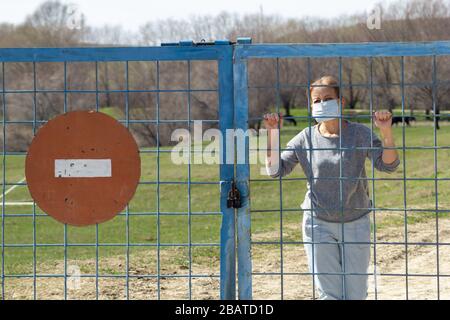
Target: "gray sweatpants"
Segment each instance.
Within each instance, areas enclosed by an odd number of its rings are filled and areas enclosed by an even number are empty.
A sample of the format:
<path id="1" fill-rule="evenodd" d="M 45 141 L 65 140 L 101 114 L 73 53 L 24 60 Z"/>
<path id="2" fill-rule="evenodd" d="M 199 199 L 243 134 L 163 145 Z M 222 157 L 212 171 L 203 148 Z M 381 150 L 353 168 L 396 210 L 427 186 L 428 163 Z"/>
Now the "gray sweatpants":
<path id="1" fill-rule="evenodd" d="M 310 212 L 305 211 L 303 218 L 303 240 L 305 243 L 304 247 L 306 251 L 310 272 L 315 274 L 315 285 L 319 292 L 319 299 L 326 300 L 361 300 L 366 299 L 368 287 L 368 277 L 367 273 L 370 261 L 370 237 L 371 233 L 370 224 L 370 215 L 368 214 L 356 220 L 345 223 L 333 223 L 325 221 L 315 217 L 312 219 Z M 347 242 L 362 242 L 359 244 L 352 244 Z"/>

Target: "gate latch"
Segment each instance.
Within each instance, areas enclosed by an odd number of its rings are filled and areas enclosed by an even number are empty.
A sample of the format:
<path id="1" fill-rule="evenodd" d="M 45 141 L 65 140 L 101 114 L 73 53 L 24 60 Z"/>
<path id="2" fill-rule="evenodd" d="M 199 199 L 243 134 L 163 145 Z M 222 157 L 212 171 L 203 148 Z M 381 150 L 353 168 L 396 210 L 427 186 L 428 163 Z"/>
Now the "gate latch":
<path id="1" fill-rule="evenodd" d="M 231 189 L 228 194 L 227 203 L 227 207 L 230 208 L 241 208 L 241 204 L 240 193 L 236 186 L 236 184 L 233 180 L 232 184 Z"/>

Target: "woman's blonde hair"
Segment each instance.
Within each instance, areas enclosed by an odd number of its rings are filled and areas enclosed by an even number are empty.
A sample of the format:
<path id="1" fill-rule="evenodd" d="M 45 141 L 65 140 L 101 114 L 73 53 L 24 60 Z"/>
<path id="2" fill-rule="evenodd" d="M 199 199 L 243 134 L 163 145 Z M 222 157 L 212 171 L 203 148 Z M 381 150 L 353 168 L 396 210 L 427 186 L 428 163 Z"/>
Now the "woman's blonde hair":
<path id="1" fill-rule="evenodd" d="M 337 96 L 339 99 L 340 93 L 339 84 L 338 80 L 335 77 L 327 75 L 329 76 L 324 76 L 319 79 L 318 79 L 311 84 L 309 89 L 309 93 L 310 97 L 311 97 L 313 89 L 318 87 L 319 86 L 326 86 L 334 88 Z"/>

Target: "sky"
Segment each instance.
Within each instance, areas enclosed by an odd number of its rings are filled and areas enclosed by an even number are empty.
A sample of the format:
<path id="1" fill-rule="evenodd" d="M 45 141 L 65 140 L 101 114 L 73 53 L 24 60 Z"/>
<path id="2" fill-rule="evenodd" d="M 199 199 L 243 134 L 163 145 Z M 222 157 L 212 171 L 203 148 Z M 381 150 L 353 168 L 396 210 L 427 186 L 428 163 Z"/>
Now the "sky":
<path id="1" fill-rule="evenodd" d="M 222 11 L 242 13 L 254 13 L 259 12 L 261 6 L 265 14 L 278 14 L 284 17 L 297 17 L 310 16 L 328 18 L 358 12 L 370 12 L 376 3 L 390 1 L 388 0 L 260 0 L 131 0 L 63 0 L 60 2 L 73 4 L 85 15 L 87 24 L 96 27 L 100 27 L 106 24 L 111 25 L 122 25 L 125 30 L 138 31 L 139 27 L 149 21 L 167 18 L 183 18 L 193 14 L 216 14 Z M 23 22 L 26 16 L 32 13 L 43 0 L 0 0 L 0 22 L 17 23 Z"/>

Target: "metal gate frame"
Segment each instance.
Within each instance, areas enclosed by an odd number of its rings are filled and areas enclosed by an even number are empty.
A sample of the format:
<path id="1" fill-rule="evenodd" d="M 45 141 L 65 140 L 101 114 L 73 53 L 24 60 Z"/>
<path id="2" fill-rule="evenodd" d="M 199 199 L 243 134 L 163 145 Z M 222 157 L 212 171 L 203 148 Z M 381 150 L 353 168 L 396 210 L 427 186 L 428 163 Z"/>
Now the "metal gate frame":
<path id="1" fill-rule="evenodd" d="M 34 71 L 36 63 L 43 62 L 64 62 L 64 74 L 66 75 L 66 63 L 71 62 L 127 62 L 127 67 L 129 61 L 172 61 L 215 60 L 218 64 L 218 106 L 219 128 L 222 135 L 226 137 L 226 130 L 234 128 L 233 86 L 232 43 L 227 40 L 219 40 L 209 43 L 202 42 L 197 44 L 190 40 L 174 43 L 164 43 L 159 47 L 110 47 L 68 48 L 0 48 L 0 60 L 3 72 L 2 76 L 3 87 L 0 93 L 3 98 L 3 111 L 6 116 L 5 63 L 16 62 L 24 62 L 33 63 Z M 220 182 L 220 208 L 222 216 L 220 251 L 220 299 L 235 299 L 236 285 L 235 250 L 236 252 L 234 209 L 227 207 L 227 197 L 234 179 L 234 165 L 226 163 L 226 150 L 230 147 L 226 145 L 226 139 L 221 139 L 221 147 Z M 6 162 L 6 139 L 3 139 L 3 160 L 2 213 L 2 231 L 5 226 L 5 198 L 6 184 L 5 180 Z M 1 279 L 2 297 L 5 298 L 5 271 L 4 267 L 5 255 L 5 233 L 2 232 L 1 246 L 2 270 Z M 65 262 L 64 279 L 64 298 L 67 298 L 67 262 Z M 3 133 L 6 138 L 6 124 L 10 122 L 3 116 Z M 125 122 L 127 126 L 134 121 L 127 118 Z M 30 121 L 35 129 L 37 121 L 35 116 L 34 121 Z M 160 123 L 159 114 L 157 112 L 156 126 Z M 36 238 L 32 247 L 36 253 Z M 36 297 L 36 282 L 34 283 L 34 297 Z M 29 275 L 36 281 L 36 270 L 33 275 Z M 33 216 L 35 219 L 36 215 L 34 204 Z M 67 111 L 66 100 L 63 112 Z M 128 66 L 126 70 L 126 79 L 128 79 Z M 68 91 L 65 84 L 64 91 L 66 95 Z M 36 266 L 36 255 L 34 255 L 34 263 Z M 158 280 L 158 298 L 160 293 Z M 189 281 L 193 277 L 189 273 Z M 33 91 L 36 95 L 36 85 Z M 65 224 L 65 235 L 67 228 Z M 191 297 L 191 290 L 188 295 Z M 65 250 L 67 248 L 65 240 Z M 66 85 L 66 76 L 64 81 Z M 34 75 L 36 81 L 36 73 Z"/>
<path id="2" fill-rule="evenodd" d="M 241 129 L 247 132 L 248 126 L 248 79 L 247 60 L 251 58 L 292 58 L 389 57 L 450 55 L 450 41 L 415 43 L 363 43 L 341 44 L 251 44 L 251 38 L 239 38 L 235 44 L 225 39 L 211 43 L 201 43 L 195 44 L 191 41 L 182 41 L 178 43 L 165 43 L 160 47 L 123 47 L 101 48 L 16 48 L 0 49 L 0 62 L 3 68 L 3 80 L 5 63 L 12 62 L 65 62 L 152 61 L 199 60 L 216 60 L 218 64 L 219 118 L 219 127 L 223 137 L 226 137 L 226 129 Z M 220 250 L 220 298 L 228 300 L 235 299 L 238 292 L 238 299 L 252 299 L 251 225 L 250 210 L 250 194 L 249 137 L 246 136 L 245 164 L 226 164 L 227 150 L 226 139 L 222 139 L 221 150 L 220 181 L 220 207 L 222 215 Z M 241 208 L 235 209 L 226 207 L 228 194 L 234 180 L 241 195 Z M 4 298 L 4 281 L 5 277 L 4 262 L 5 240 L 3 231 L 2 236 L 2 294 Z M 5 197 L 2 197 L 2 228 L 4 228 L 5 214 Z M 5 138 L 3 144 L 3 164 L 7 156 Z M 3 110 L 6 111 L 5 89 L 3 81 Z M 2 194 L 5 195 L 5 166 L 3 166 L 3 186 Z M 7 121 L 3 116 L 4 137 Z M 133 122 L 127 118 L 127 123 Z M 159 124 L 159 117 L 155 123 Z M 67 278 L 67 269 L 64 276 Z"/>
<path id="3" fill-rule="evenodd" d="M 402 59 L 402 84 L 404 75 L 403 57 L 426 56 L 433 58 L 433 88 L 436 84 L 436 56 L 450 55 L 450 41 L 418 42 L 390 42 L 348 43 L 300 44 L 251 44 L 251 38 L 242 38 L 234 46 L 233 63 L 234 79 L 235 127 L 246 131 L 248 127 L 248 73 L 247 64 L 248 60 L 253 58 L 264 59 L 293 58 L 334 58 L 338 59 L 347 58 L 399 57 Z M 243 205 L 237 212 L 237 217 L 238 291 L 238 299 L 252 299 L 251 219 L 249 182 L 250 178 L 249 174 L 250 170 L 248 154 L 249 145 L 247 139 L 245 164 L 237 164 L 236 169 L 237 182 L 241 190 Z M 439 210 L 436 195 L 436 212 L 450 212 L 450 210 Z M 435 173 L 437 164 L 437 146 L 434 147 L 435 155 Z M 404 95 L 402 93 L 402 115 L 405 107 Z M 283 277 L 283 261 L 281 257 L 281 280 Z M 435 98 L 433 95 L 433 111 L 436 106 Z M 282 237 L 280 241 L 281 255 L 283 242 Z M 436 124 L 434 134 L 434 139 L 436 145 Z M 435 187 L 437 190 L 437 178 L 435 177 Z M 308 98 L 308 111 L 311 104 Z M 277 102 L 277 111 L 279 111 L 279 102 Z M 405 202 L 405 208 L 401 208 L 406 212 L 407 208 Z M 405 163 L 405 156 L 403 156 L 403 166 Z M 439 250 L 439 242 L 437 242 L 437 250 Z M 341 63 L 338 71 L 341 73 Z M 281 205 L 280 211 L 281 215 L 283 210 Z M 405 145 L 403 140 L 403 150 Z"/>

